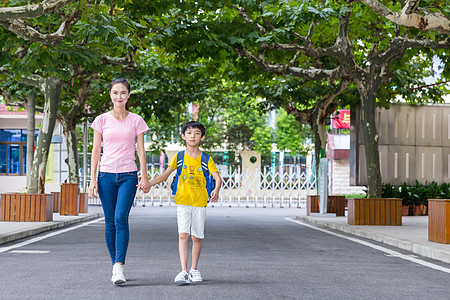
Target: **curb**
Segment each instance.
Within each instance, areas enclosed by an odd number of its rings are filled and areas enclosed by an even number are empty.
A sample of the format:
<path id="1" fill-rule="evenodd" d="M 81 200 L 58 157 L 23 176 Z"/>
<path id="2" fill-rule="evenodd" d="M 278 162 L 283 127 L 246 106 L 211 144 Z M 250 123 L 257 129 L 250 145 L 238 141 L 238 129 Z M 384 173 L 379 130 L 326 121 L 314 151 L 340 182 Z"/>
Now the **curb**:
<path id="1" fill-rule="evenodd" d="M 323 226 L 349 234 L 376 241 L 391 246 L 414 253 L 415 254 L 450 264 L 450 252 L 437 249 L 434 249 L 431 247 L 423 244 L 411 242 L 411 241 L 399 239 L 393 237 L 364 230 L 347 225 L 343 225 L 316 219 L 309 217 L 297 216 L 296 218 L 297 220 L 315 224 Z"/>
<path id="2" fill-rule="evenodd" d="M 40 226 L 35 227 L 35 228 L 20 230 L 16 232 L 4 234 L 0 235 L 0 245 L 20 239 L 39 234 L 40 233 L 60 228 L 83 222 L 100 217 L 101 215 L 98 213 L 94 213 L 88 215 L 73 219 L 65 221 L 57 221 L 47 222 Z"/>

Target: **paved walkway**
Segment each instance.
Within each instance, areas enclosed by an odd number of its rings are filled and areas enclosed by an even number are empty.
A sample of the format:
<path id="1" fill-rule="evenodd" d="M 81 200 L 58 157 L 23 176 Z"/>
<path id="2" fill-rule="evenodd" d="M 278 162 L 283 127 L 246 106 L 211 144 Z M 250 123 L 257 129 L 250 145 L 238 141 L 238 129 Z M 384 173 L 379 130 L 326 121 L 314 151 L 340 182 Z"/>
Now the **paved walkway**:
<path id="1" fill-rule="evenodd" d="M 79 216 L 62 216 L 58 213 L 53 213 L 53 222 L 0 222 L 0 244 L 2 244 L 31 236 L 47 231 L 63 227 L 82 222 L 99 217 L 101 214 L 94 212 L 96 213 L 87 213 L 79 214 Z"/>
<path id="2" fill-rule="evenodd" d="M 402 217 L 403 226 L 361 226 L 347 225 L 347 217 L 307 216 L 305 208 L 299 208 L 298 213 L 297 220 L 311 223 L 317 225 L 340 231 L 353 235 L 377 241 L 392 246 L 409 251 L 415 254 L 441 261 L 446 263 L 450 263 L 450 244 L 441 244 L 428 241 L 428 216 L 414 216 Z M 98 205 L 89 209 L 90 213 L 84 214 L 77 216 L 62 216 L 56 213 L 54 215 L 54 221 L 50 222 L 0 222 L 0 244 L 2 244 L 37 234 L 42 232 L 59 228 L 92 219 L 101 216 L 101 209 Z M 263 209 L 271 209 L 269 208 L 260 208 Z"/>

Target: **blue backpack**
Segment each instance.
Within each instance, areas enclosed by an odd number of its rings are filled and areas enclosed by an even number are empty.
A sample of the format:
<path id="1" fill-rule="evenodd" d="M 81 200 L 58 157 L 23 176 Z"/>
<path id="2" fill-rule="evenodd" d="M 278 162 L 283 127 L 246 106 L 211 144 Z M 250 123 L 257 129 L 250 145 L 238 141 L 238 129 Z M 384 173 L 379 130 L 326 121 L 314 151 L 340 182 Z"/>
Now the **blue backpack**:
<path id="1" fill-rule="evenodd" d="M 210 155 L 204 152 L 203 151 L 201 158 L 201 165 L 203 173 L 206 179 L 206 187 L 208 194 L 209 199 L 211 197 L 211 193 L 215 188 L 215 183 L 216 185 L 215 179 L 211 176 L 209 172 L 208 165 Z M 181 151 L 177 153 L 177 170 L 173 180 L 171 184 L 172 194 L 175 195 L 177 191 L 178 186 L 179 178 L 181 175 L 184 161 L 184 157 L 185 151 Z"/>

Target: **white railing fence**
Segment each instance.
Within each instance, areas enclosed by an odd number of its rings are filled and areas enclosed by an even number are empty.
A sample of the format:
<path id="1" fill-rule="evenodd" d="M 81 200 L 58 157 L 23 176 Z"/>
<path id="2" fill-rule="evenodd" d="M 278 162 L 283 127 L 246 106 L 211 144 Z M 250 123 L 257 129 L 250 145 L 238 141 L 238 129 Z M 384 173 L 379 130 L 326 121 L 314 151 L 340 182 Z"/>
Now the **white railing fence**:
<path id="1" fill-rule="evenodd" d="M 222 206 L 253 207 L 298 207 L 306 205 L 306 199 L 307 195 L 315 194 L 315 188 L 316 180 L 314 175 L 309 169 L 302 173 L 300 167 L 292 166 L 287 171 L 275 172 L 266 168 L 262 171 L 246 169 L 242 171 L 239 167 L 234 169 L 231 167 L 225 170 L 221 169 L 221 174 L 223 181 L 218 203 L 213 205 Z M 167 181 L 151 188 L 150 192 L 146 194 L 138 191 L 134 203 L 135 205 L 144 206 L 169 206 L 175 204 L 171 192 L 170 185 L 175 171 Z M 151 179 L 160 174 L 160 170 L 151 166 L 149 174 Z M 100 205 L 100 200 L 89 196 L 88 203 Z"/>

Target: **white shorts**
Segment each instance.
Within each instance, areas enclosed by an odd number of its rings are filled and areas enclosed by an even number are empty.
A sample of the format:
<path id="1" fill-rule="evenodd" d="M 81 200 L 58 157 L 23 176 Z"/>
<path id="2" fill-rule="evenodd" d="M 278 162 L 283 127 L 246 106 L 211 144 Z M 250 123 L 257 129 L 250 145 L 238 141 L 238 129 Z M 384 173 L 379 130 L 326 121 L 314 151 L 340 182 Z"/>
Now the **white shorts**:
<path id="1" fill-rule="evenodd" d="M 177 208 L 177 213 L 178 233 L 187 233 L 192 235 L 200 239 L 204 239 L 204 229 L 206 214 L 206 207 L 196 207 L 184 205 L 179 205 L 178 203 Z"/>

